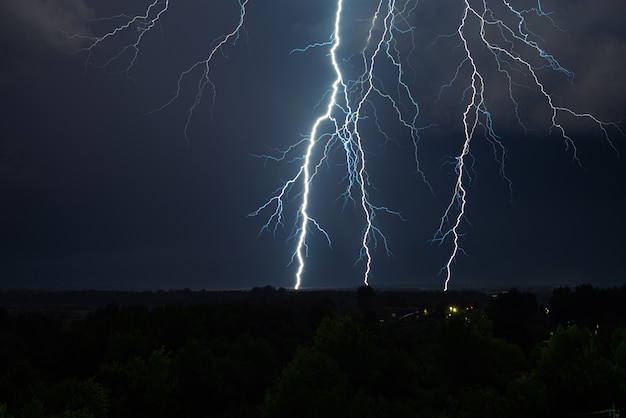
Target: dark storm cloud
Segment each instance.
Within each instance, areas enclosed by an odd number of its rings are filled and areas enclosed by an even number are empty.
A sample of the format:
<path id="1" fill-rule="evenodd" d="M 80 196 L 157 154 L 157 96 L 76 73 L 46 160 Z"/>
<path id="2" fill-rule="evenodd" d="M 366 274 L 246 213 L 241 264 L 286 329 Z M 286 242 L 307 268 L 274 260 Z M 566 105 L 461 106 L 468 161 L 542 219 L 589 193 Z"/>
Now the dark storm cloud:
<path id="1" fill-rule="evenodd" d="M 287 268 L 293 248 L 291 222 L 276 234 L 256 235 L 267 218 L 246 218 L 283 180 L 291 177 L 297 164 L 267 162 L 249 156 L 287 147 L 300 139 L 323 109 L 321 104 L 334 76 L 325 47 L 290 56 L 290 50 L 330 39 L 335 16 L 335 1 L 250 0 L 244 34 L 211 64 L 211 76 L 217 92 L 213 121 L 210 116 L 211 92 L 208 85 L 191 121 L 188 144 L 182 132 L 199 81 L 195 72 L 183 80 L 181 98 L 157 114 L 141 114 L 172 97 L 179 73 L 207 54 L 213 39 L 231 28 L 238 18 L 237 2 L 172 2 L 160 25 L 144 37 L 130 79 L 114 71 L 126 69 L 128 55 L 123 55 L 104 71 L 85 65 L 85 55 L 69 53 L 82 45 L 64 35 L 106 30 L 117 22 L 97 20 L 126 11 L 138 14 L 149 2 L 57 0 L 0 0 L 0 48 L 1 94 L 0 184 L 3 194 L 0 216 L 11 221 L 0 246 L 0 286 L 195 287 L 237 287 L 269 284 L 292 286 L 293 264 Z M 526 117 L 538 120 L 535 131 L 523 136 L 513 119 L 498 123 L 509 151 L 508 169 L 516 190 L 512 204 L 489 145 L 479 136 L 474 144 L 476 174 L 469 185 L 469 212 L 463 242 L 468 256 L 459 257 L 452 282 L 469 284 L 509 278 L 518 281 L 580 280 L 598 273 L 615 282 L 619 275 L 615 261 L 623 247 L 616 238 L 625 233 L 618 216 L 624 201 L 624 169 L 611 150 L 582 155 L 588 170 L 578 170 L 558 140 L 545 142 L 546 112 L 536 94 L 520 92 Z M 432 45 L 437 36 L 455 33 L 463 2 L 419 1 L 411 33 L 397 34 L 401 51 L 406 54 L 416 42 L 405 74 L 421 107 L 419 125 L 438 124 L 422 132 L 419 153 L 437 195 L 431 195 L 415 173 L 410 137 L 400 127 L 391 132 L 397 142 L 384 147 L 375 127 L 365 132 L 376 201 L 401 210 L 407 221 L 380 216 L 381 227 L 387 232 L 394 258 L 377 252 L 375 286 L 396 283 L 418 287 L 425 280 L 439 288 L 441 277 L 436 276 L 449 249 L 428 244 L 452 190 L 453 167 L 441 163 L 459 151 L 461 102 L 466 84 L 457 83 L 437 101 L 440 86 L 450 81 L 461 58 L 458 39 L 444 38 Z M 604 120 L 622 120 L 626 114 L 624 2 L 611 0 L 571 1 L 541 1 L 560 30 L 545 19 L 531 18 L 530 27 L 542 36 L 541 45 L 577 74 L 572 84 L 561 74 L 540 70 L 555 98 L 581 112 L 595 112 Z M 332 252 L 318 233 L 311 242 L 307 286 L 357 286 L 360 282 L 360 266 L 353 265 L 358 253 L 353 240 L 361 231 L 361 214 L 349 207 L 341 214 L 341 156 L 338 152 L 319 175 L 330 179 L 311 206 L 334 240 Z M 362 72 L 358 56 L 376 1 L 344 0 L 341 63 L 346 71 Z M 109 41 L 91 57 L 97 65 L 106 62 L 137 34 L 138 25 Z M 502 81 L 491 88 L 491 108 L 498 111 L 512 108 Z M 596 130 L 588 129 L 590 143 L 600 144 Z M 389 120 L 395 113 L 386 107 L 378 115 Z M 496 72 L 493 66 L 484 70 L 493 83 Z M 297 190 L 287 204 L 297 206 Z M 623 138 L 613 138 L 623 150 Z"/>
<path id="2" fill-rule="evenodd" d="M 555 105 L 568 107 L 577 112 L 584 113 L 588 112 L 607 122 L 619 121 L 626 112 L 626 81 L 624 77 L 626 73 L 626 39 L 622 21 L 626 11 L 626 3 L 609 0 L 598 1 L 541 2 L 544 11 L 549 14 L 549 18 L 532 13 L 527 14 L 529 38 L 548 54 L 553 55 L 563 67 L 576 74 L 572 81 L 565 75 L 546 66 L 547 62 L 530 49 L 519 48 L 520 55 L 534 66 L 547 92 L 553 95 Z M 427 57 L 431 62 L 416 61 L 417 74 L 430 80 L 434 93 L 439 94 L 439 87 L 452 79 L 456 66 L 464 56 L 457 36 L 441 38 L 415 57 Z M 513 104 L 509 96 L 507 80 L 499 73 L 487 51 L 481 48 L 477 37 L 478 29 L 476 18 L 470 17 L 466 33 L 476 47 L 473 51 L 480 60 L 481 71 L 487 81 L 488 106 L 494 111 L 513 110 Z M 445 8 L 424 1 L 415 18 L 419 43 L 430 43 L 439 35 L 453 34 L 457 30 L 461 9 L 458 5 Z M 527 75 L 516 79 L 532 89 L 514 87 L 519 106 L 530 128 L 536 131 L 544 131 L 550 126 L 550 113 L 546 106 L 546 99 L 538 91 L 531 77 Z M 461 97 L 465 84 L 458 83 L 443 92 L 447 105 L 455 108 L 453 113 L 457 114 L 464 108 L 457 98 Z M 514 16 L 504 9 L 495 9 L 501 12 L 494 17 L 501 18 L 514 28 L 518 26 Z M 511 123 L 500 128 L 507 130 L 516 124 L 510 114 Z M 528 7 L 537 6 L 534 2 L 521 3 Z M 492 30 L 490 40 L 498 39 Z M 574 125 L 573 129 L 585 129 L 579 125 Z M 513 71 L 513 75 L 520 75 L 519 71 Z M 467 77 L 467 65 L 463 74 Z M 528 69 L 522 68 L 522 72 L 528 73 Z M 426 102 L 431 102 L 428 95 Z"/>
<path id="3" fill-rule="evenodd" d="M 0 92 L 10 88 L 14 83 L 23 81 L 25 76 L 44 73 L 50 70 L 45 62 L 49 59 L 51 55 L 71 53 L 84 42 L 78 38 L 72 38 L 71 35 L 80 35 L 89 36 L 88 22 L 94 15 L 93 10 L 82 0 L 3 0 L 0 4 Z"/>
<path id="4" fill-rule="evenodd" d="M 90 31 L 87 27 L 88 21 L 94 17 L 94 10 L 88 6 L 84 0 L 4 0 L 0 5 L 0 21 L 2 25 L 2 39 L 4 43 L 11 43 L 15 49 L 22 48 L 35 48 L 44 46 L 61 49 L 67 51 L 81 42 L 70 38 L 70 35 L 89 35 Z"/>
<path id="5" fill-rule="evenodd" d="M 619 1 L 602 0 L 575 2 L 562 10 L 564 30 L 572 36 L 554 46 L 556 50 L 565 55 L 566 63 L 570 62 L 577 67 L 577 74 L 574 80 L 574 95 L 569 97 L 578 108 L 586 107 L 611 121 L 623 118 L 626 111 L 626 77 L 626 36 L 623 19 L 626 14 L 626 3 Z"/>

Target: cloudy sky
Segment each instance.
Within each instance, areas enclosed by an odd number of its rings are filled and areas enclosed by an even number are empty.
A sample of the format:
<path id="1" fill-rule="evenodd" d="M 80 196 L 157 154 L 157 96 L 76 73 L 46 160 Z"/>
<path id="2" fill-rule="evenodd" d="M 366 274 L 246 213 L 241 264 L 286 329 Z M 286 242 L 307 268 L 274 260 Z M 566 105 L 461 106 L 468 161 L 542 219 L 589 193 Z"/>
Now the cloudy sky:
<path id="1" fill-rule="evenodd" d="M 296 265 L 290 262 L 294 250 L 293 227 L 302 192 L 298 183 L 285 200 L 284 229 L 258 235 L 273 209 L 248 217 L 300 168 L 299 149 L 282 162 L 257 157 L 262 154 L 275 156 L 308 134 L 314 121 L 324 112 L 334 75 L 329 59 L 329 45 L 290 54 L 295 49 L 328 41 L 334 28 L 335 1 L 249 0 L 243 31 L 212 58 L 209 75 L 216 88 L 214 100 L 210 83 L 195 106 L 202 67 L 178 77 L 212 50 L 220 36 L 229 33 L 239 22 L 238 2 L 173 2 L 147 33 L 148 20 L 138 19 L 108 38 L 102 36 L 147 11 L 149 1 L 7 0 L 0 3 L 0 174 L 2 230 L 0 249 L 0 287 L 89 288 L 243 288 L 266 285 L 293 287 Z M 609 141 L 589 118 L 558 116 L 577 150 L 551 127 L 551 110 L 527 71 L 504 59 L 500 70 L 479 40 L 480 28 L 474 16 L 464 30 L 485 81 L 485 97 L 499 141 L 505 146 L 505 178 L 501 173 L 501 152 L 480 130 L 472 141 L 466 177 L 467 212 L 459 230 L 464 251 L 456 258 L 450 288 L 526 286 L 587 283 L 616 286 L 626 280 L 621 264 L 624 252 L 626 187 L 625 139 L 614 126 L 608 126 Z M 453 249 L 449 240 L 437 245 L 430 242 L 454 193 L 454 159 L 463 147 L 462 111 L 467 107 L 470 72 L 457 31 L 464 1 L 410 3 L 394 30 L 394 47 L 404 66 L 403 78 L 420 108 L 415 127 L 421 128 L 417 152 L 424 179 L 416 173 L 415 152 L 409 130 L 399 123 L 389 102 L 376 97 L 367 105 L 360 124 L 369 172 L 368 195 L 372 203 L 402 213 L 402 219 L 380 213 L 375 220 L 387 238 L 391 257 L 379 246 L 373 249 L 371 285 L 440 288 L 446 276 L 439 273 Z M 515 45 L 517 56 L 528 61 L 556 105 L 624 127 L 626 116 L 626 30 L 623 25 L 626 3 L 614 0 L 541 1 L 546 17 L 527 12 L 529 39 L 575 76 L 552 70 L 530 46 Z M 319 231 L 311 230 L 303 287 L 355 287 L 361 284 L 365 265 L 357 262 L 364 220 L 357 204 L 344 202 L 346 157 L 337 147 L 312 185 L 310 212 L 331 237 L 332 248 Z M 360 54 L 377 1 L 344 0 L 339 61 L 346 78 L 355 80 L 364 70 Z M 383 59 L 376 68 L 376 84 L 398 100 L 403 115 L 412 115 L 411 103 L 398 87 L 396 67 Z M 493 0 L 491 17 L 518 28 L 500 0 Z M 504 67 L 514 74 L 512 102 Z M 520 10 L 532 8 L 532 1 L 511 1 Z M 494 43 L 503 38 L 488 27 Z M 154 6 L 150 19 L 164 6 Z"/>

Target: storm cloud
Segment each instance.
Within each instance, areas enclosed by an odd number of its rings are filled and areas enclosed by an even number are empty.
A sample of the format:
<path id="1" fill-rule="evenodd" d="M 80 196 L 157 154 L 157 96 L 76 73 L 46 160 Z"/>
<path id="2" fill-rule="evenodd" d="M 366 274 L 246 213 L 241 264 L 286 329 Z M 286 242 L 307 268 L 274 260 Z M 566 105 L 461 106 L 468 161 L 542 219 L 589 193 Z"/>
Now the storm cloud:
<path id="1" fill-rule="evenodd" d="M 87 36 L 91 33 L 87 25 L 94 16 L 94 10 L 87 5 L 84 0 L 5 0 L 0 5 L 0 13 L 3 30 L 2 39 L 6 42 L 10 42 L 17 47 L 26 47 L 31 48 L 42 46 L 57 48 L 67 51 L 80 44 L 80 40 L 72 39 L 72 35 L 80 35 Z"/>
<path id="2" fill-rule="evenodd" d="M 170 2 L 170 8 L 143 38 L 138 49 L 129 48 L 147 24 L 141 19 L 100 43 L 89 59 L 80 49 L 124 20 L 103 20 L 110 15 L 144 13 L 149 1 L 0 0 L 0 176 L 0 217 L 8 221 L 0 248 L 0 287 L 114 286 L 231 288 L 268 284 L 292 286 L 293 223 L 288 218 L 276 234 L 257 235 L 267 219 L 247 217 L 286 179 L 291 178 L 301 159 L 279 162 L 250 156 L 287 149 L 302 139 L 323 111 L 335 73 L 328 59 L 329 45 L 289 54 L 295 49 L 331 39 L 336 1 L 274 0 L 248 2 L 245 31 L 213 58 L 209 74 L 215 85 L 215 105 L 211 114 L 212 86 L 207 84 L 202 97 L 197 94 L 203 65 L 180 78 L 182 72 L 203 58 L 239 18 L 238 2 Z M 611 130 L 615 148 L 607 147 L 596 126 L 571 118 L 567 126 L 579 147 L 584 169 L 574 163 L 558 132 L 548 138 L 551 113 L 527 72 L 515 67 L 517 101 L 529 130 L 524 132 L 515 119 L 506 79 L 494 63 L 491 52 L 475 47 L 488 88 L 488 106 L 506 150 L 506 172 L 514 182 L 513 202 L 491 144 L 480 134 L 472 144 L 471 180 L 468 184 L 468 214 L 463 237 L 464 254 L 455 266 L 454 283 L 525 284 L 573 283 L 584 280 L 616 283 L 623 278 L 621 259 L 626 225 L 621 220 L 626 195 L 626 167 L 615 151 L 624 150 L 624 137 Z M 431 126 L 421 131 L 417 156 L 435 191 L 433 194 L 415 173 L 413 140 L 400 123 L 382 134 L 378 128 L 398 116 L 388 103 L 373 115 L 372 107 L 385 101 L 379 97 L 364 106 L 371 112 L 360 120 L 369 163 L 372 200 L 401 212 L 405 220 L 378 217 L 394 255 L 388 259 L 378 247 L 373 285 L 440 286 L 439 272 L 449 249 L 429 243 L 453 191 L 454 161 L 463 139 L 461 114 L 467 106 L 469 67 L 465 63 L 456 82 L 448 87 L 464 57 L 457 32 L 463 1 L 422 0 L 409 3 L 416 6 L 406 21 L 399 22 L 396 47 L 406 61 L 403 76 L 420 107 L 418 126 Z M 541 0 L 546 16 L 527 15 L 533 40 L 576 75 L 571 79 L 546 67 L 537 54 L 530 58 L 557 105 L 592 113 L 605 121 L 622 121 L 626 116 L 626 32 L 622 21 L 626 13 L 626 2 L 611 0 Z M 319 168 L 319 178 L 332 180 L 316 188 L 310 209 L 333 237 L 332 251 L 318 230 L 311 234 L 308 274 L 312 286 L 357 286 L 361 277 L 353 237 L 362 231 L 362 215 L 351 202 L 342 208 L 346 159 L 338 149 Z M 377 1 L 345 0 L 340 65 L 353 82 L 363 72 L 361 52 Z M 394 65 L 380 61 L 381 83 L 394 95 Z M 468 36 L 476 42 L 479 27 L 475 18 L 468 25 Z M 159 112 L 146 114 L 177 94 L 177 100 Z M 296 185 L 286 205 L 297 206 L 300 196 Z M 536 7 L 537 1 L 516 0 L 516 7 Z M 490 0 L 502 17 L 505 2 Z"/>

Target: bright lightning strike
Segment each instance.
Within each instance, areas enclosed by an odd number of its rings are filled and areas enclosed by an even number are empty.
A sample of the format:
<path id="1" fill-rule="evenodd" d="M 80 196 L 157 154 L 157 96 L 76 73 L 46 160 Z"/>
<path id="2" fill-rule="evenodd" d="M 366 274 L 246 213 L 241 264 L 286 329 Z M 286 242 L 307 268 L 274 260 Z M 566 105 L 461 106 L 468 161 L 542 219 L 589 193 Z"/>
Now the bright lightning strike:
<path id="1" fill-rule="evenodd" d="M 268 203 L 275 203 L 276 209 L 270 217 L 270 222 L 280 223 L 283 218 L 284 199 L 289 188 L 299 180 L 302 185 L 301 203 L 298 212 L 298 222 L 295 233 L 296 245 L 293 260 L 297 261 L 295 288 L 299 288 L 302 283 L 308 249 L 307 241 L 310 224 L 323 233 L 330 243 L 330 237 L 310 213 L 311 188 L 317 172 L 333 148 L 339 147 L 344 151 L 347 186 L 343 195 L 347 203 L 351 202 L 360 208 L 364 221 L 357 261 L 364 263 L 363 283 L 368 286 L 372 267 L 372 249 L 381 244 L 387 254 L 391 254 L 385 235 L 376 223 L 376 215 L 384 213 L 403 218 L 397 211 L 372 203 L 368 189 L 371 184 L 367 169 L 363 135 L 360 123 L 367 118 L 366 107 L 374 107 L 372 95 L 386 101 L 401 124 L 407 129 L 416 147 L 419 137 L 416 122 L 420 110 L 408 85 L 403 81 L 404 72 L 395 44 L 395 32 L 402 32 L 401 25 L 406 24 L 406 15 L 413 9 L 407 6 L 411 3 L 406 1 L 400 10 L 395 0 L 379 1 L 371 19 L 368 33 L 360 53 L 362 73 L 352 80 L 341 67 L 337 54 L 341 44 L 341 37 L 345 26 L 342 22 L 344 3 L 340 0 L 337 4 L 332 35 L 330 43 L 316 43 L 293 51 L 304 52 L 312 48 L 330 45 L 329 58 L 335 77 L 331 87 L 325 113 L 316 119 L 307 138 L 305 152 L 296 175 L 282 186 Z M 389 93 L 376 75 L 379 61 L 389 61 L 396 71 L 397 97 Z M 324 124 L 330 125 L 332 130 L 320 132 Z M 265 205 L 251 214 L 256 215 L 269 205 Z M 416 158 L 417 171 L 423 176 Z M 270 229 L 269 223 L 263 229 Z M 285 158 L 283 152 L 279 158 Z M 323 150 L 316 154 L 316 149 Z M 404 103 L 399 102 L 404 97 Z"/>
<path id="2" fill-rule="evenodd" d="M 452 241 L 452 251 L 443 269 L 445 273 L 444 290 L 447 290 L 452 276 L 452 266 L 461 250 L 460 243 L 461 235 L 460 230 L 466 211 L 467 203 L 467 160 L 470 155 L 472 141 L 475 137 L 477 128 L 482 127 L 485 135 L 500 152 L 501 174 L 511 187 L 511 182 L 505 174 L 505 149 L 499 137 L 494 131 L 492 117 L 487 105 L 486 94 L 487 83 L 479 67 L 477 56 L 481 53 L 469 43 L 469 20 L 474 19 L 479 29 L 477 45 L 490 53 L 499 73 L 504 75 L 508 83 L 509 98 L 514 108 L 517 121 L 523 126 L 519 113 L 519 105 L 513 93 L 514 87 L 515 72 L 530 76 L 531 86 L 546 102 L 550 112 L 550 129 L 559 132 L 567 148 L 571 150 L 573 160 L 580 164 L 575 143 L 559 120 L 560 114 L 568 114 L 575 117 L 588 119 L 597 125 L 603 137 L 617 154 L 617 150 L 611 141 L 607 129 L 611 126 L 619 130 L 619 126 L 614 123 L 606 123 L 587 113 L 578 113 L 568 107 L 555 106 L 553 97 L 539 78 L 539 68 L 530 63 L 532 58 L 539 62 L 543 61 L 543 67 L 560 73 L 572 80 L 575 74 L 562 66 L 555 57 L 546 52 L 537 42 L 531 39 L 534 34 L 529 31 L 525 16 L 531 13 L 547 18 L 554 23 L 542 9 L 540 1 L 537 2 L 537 7 L 524 10 L 516 10 L 508 0 L 501 0 L 510 14 L 509 19 L 517 24 L 513 25 L 506 24 L 504 18 L 497 18 L 486 0 L 475 2 L 464 0 L 463 14 L 456 33 L 462 45 L 464 57 L 455 74 L 455 82 L 463 66 L 469 67 L 469 85 L 465 91 L 466 107 L 462 115 L 464 138 L 461 152 L 457 155 L 455 165 L 456 179 L 451 200 L 445 211 L 433 240 L 440 244 L 448 240 Z M 526 48 L 530 57 L 526 58 L 517 49 Z"/>
<path id="3" fill-rule="evenodd" d="M 575 163 L 581 164 L 575 141 L 566 128 L 567 119 L 589 120 L 617 154 L 617 150 L 609 138 L 611 128 L 622 133 L 617 124 L 604 122 L 595 116 L 558 104 L 557 96 L 548 86 L 545 74 L 554 74 L 572 82 L 574 75 L 543 47 L 544 40 L 531 30 L 533 20 L 542 20 L 558 30 L 552 14 L 544 10 L 539 0 L 532 7 L 518 8 L 509 0 L 457 0 L 446 4 L 446 13 L 459 16 L 453 33 L 423 40 L 416 35 L 422 5 L 437 0 L 372 0 L 371 6 L 359 0 L 336 0 L 333 23 L 327 40 L 293 48 L 291 55 L 306 54 L 315 48 L 328 49 L 327 60 L 319 64 L 331 68 L 333 76 L 320 103 L 323 112 L 315 118 L 306 135 L 287 148 L 272 155 L 259 156 L 267 161 L 288 162 L 295 166 L 295 174 L 276 189 L 267 202 L 249 215 L 270 214 L 260 232 L 276 233 L 288 221 L 288 201 L 298 198 L 291 237 L 295 244 L 290 263 L 296 264 L 294 288 L 299 289 L 305 280 L 307 260 L 314 233 L 320 233 L 328 245 L 332 247 L 332 234 L 315 215 L 323 202 L 317 202 L 314 192 L 322 188 L 320 171 L 339 152 L 345 173 L 339 182 L 346 187 L 341 196 L 345 207 L 349 205 L 358 211 L 362 224 L 354 265 L 363 267 L 363 284 L 370 284 L 375 249 L 380 246 L 387 255 L 391 254 L 387 239 L 377 219 L 378 215 L 389 215 L 405 220 L 399 212 L 375 202 L 375 182 L 368 172 L 371 143 L 379 140 L 392 141 L 390 118 L 401 127 L 413 150 L 417 179 L 436 194 L 422 170 L 418 156 L 421 130 L 432 126 L 432 121 L 424 120 L 415 92 L 430 81 L 421 76 L 420 66 L 424 63 L 415 54 L 421 42 L 431 48 L 452 46 L 443 53 L 460 51 L 460 58 L 452 79 L 440 85 L 439 101 L 448 90 L 455 100 L 461 101 L 456 117 L 462 132 L 457 153 L 453 157 L 453 188 L 431 242 L 451 249 L 441 272 L 445 275 L 444 290 L 448 289 L 459 254 L 464 252 L 461 245 L 467 208 L 470 203 L 469 187 L 473 174 L 472 144 L 483 137 L 490 143 L 502 177 L 513 193 L 512 183 L 506 173 L 506 136 L 498 134 L 495 109 L 501 105 L 492 99 L 503 92 L 518 124 L 528 132 L 520 91 L 530 94 L 547 109 L 548 131 L 559 133 Z M 170 0 L 154 0 L 139 14 L 120 14 L 94 23 L 108 23 L 113 27 L 96 36 L 67 35 L 84 40 L 87 64 L 105 69 L 115 68 L 131 77 L 144 43 L 170 12 Z M 241 38 L 250 0 L 237 0 L 240 18 L 233 22 L 232 29 L 211 42 L 204 55 L 180 73 L 173 94 L 150 113 L 163 110 L 181 98 L 185 79 L 196 77 L 195 94 L 184 123 L 184 137 L 188 138 L 190 124 L 208 88 L 211 94 L 211 115 L 216 103 L 217 87 L 211 78 L 212 63 Z M 130 38 L 104 60 L 95 59 L 96 51 L 124 36 Z M 351 19 L 350 7 L 367 10 L 367 18 Z M 363 39 L 346 41 L 352 33 L 361 34 Z M 354 24 L 366 25 L 364 32 L 354 31 Z M 460 85 L 460 94 L 453 92 Z"/>

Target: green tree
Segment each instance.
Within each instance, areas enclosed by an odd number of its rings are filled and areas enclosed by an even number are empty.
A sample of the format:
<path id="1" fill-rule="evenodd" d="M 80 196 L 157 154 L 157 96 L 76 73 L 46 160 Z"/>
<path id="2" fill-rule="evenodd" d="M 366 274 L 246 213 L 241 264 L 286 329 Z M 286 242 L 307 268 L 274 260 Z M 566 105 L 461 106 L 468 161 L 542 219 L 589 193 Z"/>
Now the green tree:
<path id="1" fill-rule="evenodd" d="M 347 398 L 348 380 L 336 361 L 329 355 L 311 347 L 302 347 L 297 350 L 292 361 L 285 367 L 276 382 L 268 392 L 261 410 L 262 416 L 271 417 L 315 418 L 320 417 L 345 417 L 347 410 Z"/>
<path id="2" fill-rule="evenodd" d="M 108 337 L 106 344 L 107 348 L 106 357 L 107 361 L 124 361 L 135 356 L 148 356 L 154 349 L 158 348 L 156 341 L 142 329 L 134 329 L 124 332 L 115 332 Z"/>
<path id="3" fill-rule="evenodd" d="M 451 401 L 451 403 L 444 415 L 458 418 L 494 418 L 511 417 L 513 408 L 509 399 L 494 388 L 477 385 L 462 388 L 459 395 Z"/>
<path id="4" fill-rule="evenodd" d="M 4 403 L 0 403 L 0 418 L 14 418 L 14 416 L 8 412 L 7 405 Z M 1 315 L 1 310 L 0 313 Z"/>
<path id="5" fill-rule="evenodd" d="M 535 294 L 528 292 L 521 292 L 516 289 L 511 289 L 509 292 L 502 293 L 491 299 L 485 310 L 490 320 L 493 321 L 493 330 L 494 336 L 505 339 L 507 341 L 518 345 L 528 354 L 534 345 L 539 339 L 534 330 L 536 322 L 538 318 L 539 306 Z"/>
<path id="6" fill-rule="evenodd" d="M 616 388 L 618 393 L 616 397 L 615 406 L 622 408 L 626 408 L 626 328 L 621 327 L 614 331 L 612 338 L 614 347 L 612 352 L 613 364 L 616 377 L 618 383 Z"/>
<path id="7" fill-rule="evenodd" d="M 217 357 L 217 364 L 220 375 L 224 381 L 221 394 L 221 402 L 231 408 L 235 405 L 242 415 L 246 415 L 243 410 L 249 409 L 256 410 L 263 401 L 264 394 L 280 372 L 280 367 L 276 359 L 275 354 L 266 339 L 255 337 L 245 333 L 230 341 L 225 339 L 219 339 L 210 345 Z"/>
<path id="8" fill-rule="evenodd" d="M 559 327 L 541 352 L 537 368 L 538 378 L 545 384 L 548 406 L 555 413 L 579 413 L 611 407 L 616 401 L 619 394 L 615 391 L 619 386 L 610 360 L 601 355 L 596 336 L 588 330 L 574 325 L 565 328 Z"/>
<path id="9" fill-rule="evenodd" d="M 33 398 L 28 402 L 24 404 L 20 410 L 19 416 L 22 418 L 44 418 L 46 415 L 46 409 L 44 403 L 41 399 L 37 398 Z"/>
<path id="10" fill-rule="evenodd" d="M 547 405 L 547 389 L 545 383 L 539 379 L 536 369 L 519 373 L 508 382 L 507 394 L 516 409 L 511 412 L 510 418 L 522 418 L 533 417 L 537 418 L 550 416 Z"/>
<path id="11" fill-rule="evenodd" d="M 490 362 L 491 323 L 481 311 L 474 310 L 466 314 L 462 313 L 455 314 L 441 321 L 435 338 L 437 345 L 434 355 L 437 360 L 438 368 L 446 384 L 448 393 L 454 393 L 464 386 L 479 384 L 488 385 L 492 383 L 490 373 L 485 373 L 491 369 Z"/>
<path id="12" fill-rule="evenodd" d="M 360 286 L 357 290 L 357 303 L 361 314 L 365 316 L 369 320 L 374 320 L 376 316 L 374 309 L 374 304 L 376 297 L 376 293 L 374 289 L 370 286 L 363 285 L 365 286 Z"/>
<path id="13" fill-rule="evenodd" d="M 370 326 L 360 323 L 348 316 L 336 318 L 324 318 L 320 324 L 316 332 L 313 345 L 316 350 L 326 354 L 335 360 L 349 380 L 350 387 L 355 390 L 362 389 L 367 393 L 376 393 L 381 386 L 389 387 L 381 379 L 383 366 L 386 359 L 377 343 L 377 337 Z"/>
<path id="14" fill-rule="evenodd" d="M 39 382 L 33 390 L 37 394 L 27 402 L 22 405 L 19 414 L 20 418 L 104 418 L 108 416 L 109 402 L 104 387 L 91 379 L 82 381 L 72 378 L 55 383 L 47 383 Z M 0 418 L 3 416 L 0 410 Z"/>
<path id="15" fill-rule="evenodd" d="M 176 389 L 176 398 L 179 404 L 180 416 L 192 417 L 197 416 L 206 416 L 206 407 L 207 403 L 212 405 L 212 410 L 218 410 L 223 402 L 223 378 L 220 372 L 217 358 L 205 342 L 196 338 L 189 338 L 174 357 L 173 371 L 175 379 L 178 383 Z"/>
<path id="16" fill-rule="evenodd" d="M 148 357 L 137 356 L 132 357 L 125 362 L 114 361 L 102 363 L 98 375 L 98 380 L 103 382 L 112 392 L 111 416 L 122 416 L 130 414 L 132 416 L 149 416 L 153 417 L 170 416 L 175 412 L 172 396 L 175 385 L 172 378 L 173 364 L 170 354 L 163 347 L 152 351 Z"/>

